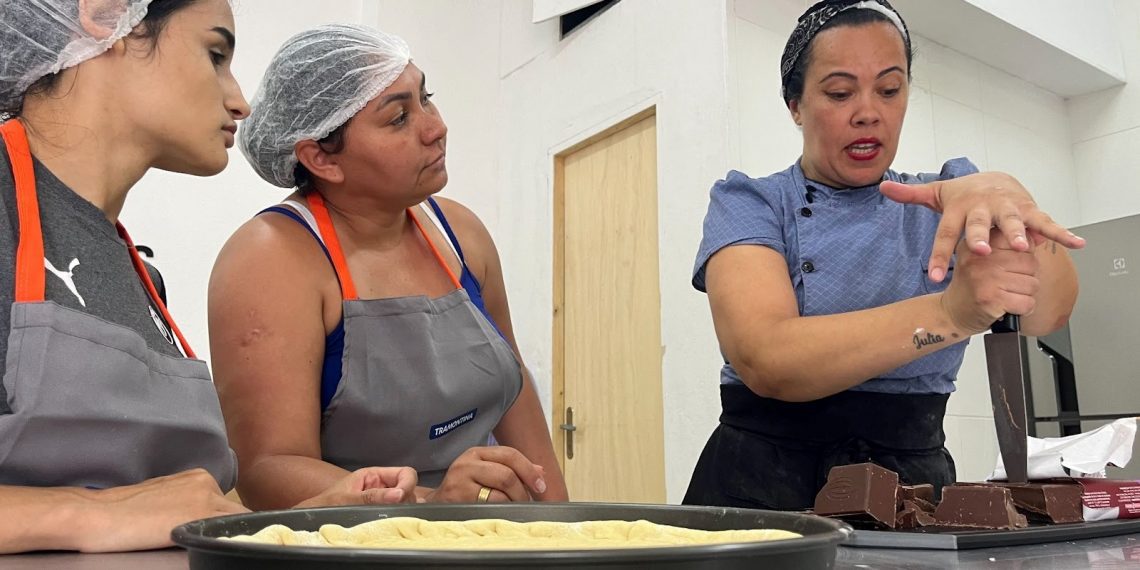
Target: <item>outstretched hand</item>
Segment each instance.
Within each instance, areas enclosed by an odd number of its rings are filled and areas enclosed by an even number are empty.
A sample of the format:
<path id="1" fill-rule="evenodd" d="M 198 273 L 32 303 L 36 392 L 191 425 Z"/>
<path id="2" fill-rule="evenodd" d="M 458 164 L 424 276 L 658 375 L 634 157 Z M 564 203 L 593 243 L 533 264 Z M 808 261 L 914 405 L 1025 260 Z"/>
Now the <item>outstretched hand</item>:
<path id="1" fill-rule="evenodd" d="M 966 245 L 972 253 L 983 256 L 991 254 L 990 228 L 998 228 L 1014 251 L 1031 251 L 1034 244 L 1048 238 L 1069 249 L 1079 249 L 1085 246 L 1085 240 L 1075 235 L 1059 224 L 1039 208 L 1028 192 L 1015 178 L 1003 173 L 987 172 L 923 184 L 908 184 L 886 181 L 880 185 L 880 191 L 888 198 L 899 203 L 923 205 L 942 214 L 932 249 L 928 269 L 930 280 L 940 282 L 945 278 L 950 258 L 963 234 Z"/>

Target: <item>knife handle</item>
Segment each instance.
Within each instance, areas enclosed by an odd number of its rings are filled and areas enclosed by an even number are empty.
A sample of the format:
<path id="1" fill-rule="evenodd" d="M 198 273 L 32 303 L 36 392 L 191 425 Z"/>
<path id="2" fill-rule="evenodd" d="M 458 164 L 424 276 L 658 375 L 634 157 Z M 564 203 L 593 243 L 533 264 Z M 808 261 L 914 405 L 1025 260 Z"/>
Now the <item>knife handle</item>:
<path id="1" fill-rule="evenodd" d="M 1000 320 L 995 322 L 991 327 L 991 331 L 995 333 L 1019 332 L 1020 328 L 1020 317 L 1017 315 L 1009 314 L 1005 314 Z"/>

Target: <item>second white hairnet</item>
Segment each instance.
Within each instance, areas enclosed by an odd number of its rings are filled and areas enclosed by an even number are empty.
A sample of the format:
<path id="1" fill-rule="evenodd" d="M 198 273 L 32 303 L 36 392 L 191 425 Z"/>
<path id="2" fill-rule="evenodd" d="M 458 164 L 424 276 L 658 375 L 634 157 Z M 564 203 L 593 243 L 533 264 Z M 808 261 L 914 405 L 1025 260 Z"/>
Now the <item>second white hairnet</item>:
<path id="1" fill-rule="evenodd" d="M 145 17 L 150 0 L 4 0 L 0 0 L 0 102 L 0 108 L 10 109 L 18 106 L 28 88 L 39 79 L 76 65 L 101 54 L 117 41 L 127 35 Z"/>
<path id="2" fill-rule="evenodd" d="M 301 140 L 320 140 L 348 121 L 401 75 L 412 57 L 407 44 L 400 38 L 365 26 L 337 24 L 322 26 L 299 34 L 289 39 L 273 58 L 251 103 L 251 115 L 242 122 L 239 134 L 240 148 L 259 175 L 276 186 L 291 188 L 295 186 L 294 170 L 297 164 L 294 145 Z"/>

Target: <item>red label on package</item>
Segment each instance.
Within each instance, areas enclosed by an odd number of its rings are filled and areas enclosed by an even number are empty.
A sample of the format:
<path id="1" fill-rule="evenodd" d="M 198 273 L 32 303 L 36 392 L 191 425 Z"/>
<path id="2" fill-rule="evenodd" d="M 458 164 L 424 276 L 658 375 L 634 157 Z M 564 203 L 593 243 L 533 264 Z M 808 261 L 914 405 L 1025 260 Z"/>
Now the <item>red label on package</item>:
<path id="1" fill-rule="evenodd" d="M 1082 499 L 1085 521 L 1136 518 L 1140 518 L 1140 481 L 1135 481 L 1083 478 L 1078 480 L 1083 488 Z"/>

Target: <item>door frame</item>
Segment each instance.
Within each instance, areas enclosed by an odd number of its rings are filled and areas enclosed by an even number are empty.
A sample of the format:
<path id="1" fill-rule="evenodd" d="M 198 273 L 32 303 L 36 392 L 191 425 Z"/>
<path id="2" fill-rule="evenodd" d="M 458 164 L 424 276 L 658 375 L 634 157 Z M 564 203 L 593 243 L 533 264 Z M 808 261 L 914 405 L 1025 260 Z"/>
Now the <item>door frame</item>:
<path id="1" fill-rule="evenodd" d="M 552 340 L 551 431 L 555 454 L 562 472 L 566 473 L 565 464 L 566 440 L 565 433 L 560 427 L 566 420 L 565 383 L 565 320 L 564 316 L 565 296 L 565 160 L 567 156 L 657 114 L 656 98 L 639 104 L 636 111 L 613 122 L 607 122 L 562 148 L 553 152 L 553 209 L 552 324 Z M 659 149 L 659 130 L 654 145 Z"/>

